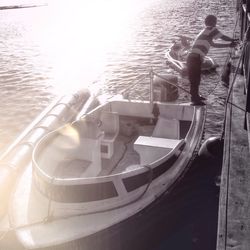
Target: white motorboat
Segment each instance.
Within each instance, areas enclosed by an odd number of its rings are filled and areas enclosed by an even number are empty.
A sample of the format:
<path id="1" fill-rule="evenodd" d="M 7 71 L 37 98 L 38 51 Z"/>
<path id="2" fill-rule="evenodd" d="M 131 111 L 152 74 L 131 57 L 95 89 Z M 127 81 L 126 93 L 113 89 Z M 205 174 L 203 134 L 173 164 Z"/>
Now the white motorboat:
<path id="1" fill-rule="evenodd" d="M 32 155 L 32 159 L 18 179 L 11 200 L 8 215 L 11 230 L 14 230 L 17 239 L 25 249 L 118 249 L 114 239 L 117 226 L 121 226 L 130 220 L 139 216 L 156 202 L 163 197 L 184 174 L 190 164 L 202 138 L 206 110 L 205 106 L 191 106 L 187 104 L 178 104 L 148 101 L 134 101 L 133 100 L 110 100 L 83 114 L 74 121 L 63 126 L 47 134 L 37 143 Z M 110 236 L 113 240 L 106 244 Z"/>

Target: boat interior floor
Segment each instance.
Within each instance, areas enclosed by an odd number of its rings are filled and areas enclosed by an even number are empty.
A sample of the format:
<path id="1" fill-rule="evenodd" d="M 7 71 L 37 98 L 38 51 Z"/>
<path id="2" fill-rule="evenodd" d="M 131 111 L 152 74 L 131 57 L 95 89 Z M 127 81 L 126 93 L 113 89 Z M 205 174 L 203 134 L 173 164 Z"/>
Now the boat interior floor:
<path id="1" fill-rule="evenodd" d="M 140 162 L 140 157 L 138 153 L 134 149 L 134 143 L 140 134 L 136 133 L 129 136 L 119 135 L 116 139 L 114 143 L 114 152 L 111 158 L 107 159 L 108 158 L 101 158 L 101 170 L 97 176 L 103 176 L 120 173 L 125 171 L 127 167 L 133 168 L 134 167 L 139 166 Z M 55 177 L 60 178 L 76 178 L 85 177 L 85 172 L 88 168 L 90 166 L 91 162 L 81 159 L 65 159 L 59 163 L 56 169 Z"/>
<path id="2" fill-rule="evenodd" d="M 101 176 L 103 175 L 107 175 L 119 173 L 125 171 L 125 169 L 129 166 L 138 165 L 140 164 L 140 160 L 139 155 L 134 149 L 133 144 L 134 146 L 134 141 L 137 139 L 138 135 L 134 135 L 129 138 L 122 136 L 118 136 L 117 140 L 115 143 L 115 151 L 112 158 L 110 159 L 102 159 L 102 170 L 99 175 Z"/>

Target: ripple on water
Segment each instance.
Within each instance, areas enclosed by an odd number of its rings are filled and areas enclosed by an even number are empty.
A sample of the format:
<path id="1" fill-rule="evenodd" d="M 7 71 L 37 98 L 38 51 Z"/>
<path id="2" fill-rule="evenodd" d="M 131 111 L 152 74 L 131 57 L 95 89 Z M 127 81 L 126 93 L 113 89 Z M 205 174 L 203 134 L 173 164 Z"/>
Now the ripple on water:
<path id="1" fill-rule="evenodd" d="M 234 18 L 235 8 L 233 0 L 224 1 L 210 0 L 181 0 L 175 1 L 157 0 L 146 6 L 141 13 L 136 16 L 131 25 L 129 35 L 125 37 L 126 43 L 120 44 L 107 51 L 105 68 L 100 76 L 100 82 L 104 80 L 103 92 L 109 94 L 115 94 L 126 88 L 139 79 L 139 75 L 147 75 L 151 66 L 157 72 L 171 73 L 176 74 L 173 70 L 166 67 L 164 57 L 164 52 L 172 43 L 177 38 L 177 34 L 182 34 L 193 37 L 198 33 L 203 26 L 204 17 L 209 13 L 215 13 L 218 17 L 218 24 L 226 34 L 231 35 L 234 25 Z M 46 54 L 43 50 L 46 46 L 44 37 L 34 36 L 30 34 L 34 30 L 38 31 L 43 21 L 45 8 L 41 9 L 37 8 L 34 12 L 41 22 L 36 29 L 33 19 L 23 18 L 27 13 L 31 14 L 33 10 L 16 10 L 16 16 L 13 11 L 3 12 L 4 16 L 0 16 L 0 26 L 1 30 L 0 39 L 1 64 L 0 71 L 0 96 L 1 100 L 0 113 L 1 117 L 0 124 L 0 151 L 8 145 L 52 100 L 56 95 L 54 83 L 58 81 L 54 75 L 56 71 L 53 61 L 49 59 L 50 53 Z M 202 77 L 201 91 L 204 96 L 208 95 L 208 111 L 206 127 L 208 135 L 219 134 L 223 118 L 223 105 L 226 89 L 220 84 L 216 85 L 220 79 L 220 74 L 226 59 L 228 50 L 211 50 L 210 54 L 220 66 L 216 72 Z M 132 98 L 148 98 L 149 94 L 148 82 L 143 82 L 132 89 Z M 180 99 L 185 101 L 189 100 L 189 96 L 184 92 L 180 91 Z M 188 91 L 189 85 L 184 82 L 179 83 Z M 59 55 L 63 59 L 65 54 Z M 83 67 L 82 74 L 86 72 Z M 97 85 L 99 80 L 97 76 Z"/>

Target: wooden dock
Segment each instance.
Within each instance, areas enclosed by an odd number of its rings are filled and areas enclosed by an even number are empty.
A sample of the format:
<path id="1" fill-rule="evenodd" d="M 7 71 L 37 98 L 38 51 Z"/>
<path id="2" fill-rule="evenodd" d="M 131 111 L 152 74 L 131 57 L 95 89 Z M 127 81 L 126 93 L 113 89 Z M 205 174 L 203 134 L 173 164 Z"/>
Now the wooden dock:
<path id="1" fill-rule="evenodd" d="M 234 66 L 240 65 L 238 75 L 231 74 L 231 80 L 229 88 L 230 97 L 227 104 L 226 113 L 225 133 L 223 162 L 221 179 L 218 221 L 217 244 L 217 250 L 250 250 L 250 146 L 250 76 L 250 44 L 248 35 L 246 31 L 250 23 L 250 0 L 245 0 L 243 5 L 239 5 L 241 37 L 242 41 L 246 37 L 243 57 L 233 60 Z M 239 65 L 239 60 L 241 60 Z"/>

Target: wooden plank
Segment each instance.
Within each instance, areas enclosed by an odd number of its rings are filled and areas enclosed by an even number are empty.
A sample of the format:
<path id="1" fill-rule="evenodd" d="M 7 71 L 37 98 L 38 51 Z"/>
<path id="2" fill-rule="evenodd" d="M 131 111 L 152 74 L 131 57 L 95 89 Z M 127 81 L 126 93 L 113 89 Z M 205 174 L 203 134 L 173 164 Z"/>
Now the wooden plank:
<path id="1" fill-rule="evenodd" d="M 235 83 L 230 101 L 233 105 L 228 105 L 226 116 L 226 124 L 223 165 L 222 172 L 219 209 L 218 234 L 217 243 L 217 250 L 242 249 L 249 249 L 250 243 L 250 161 L 250 157 L 248 139 L 248 132 L 244 128 L 245 113 L 240 109 L 237 106 L 244 110 L 246 98 L 245 99 L 244 91 L 243 76 L 238 76 Z"/>

